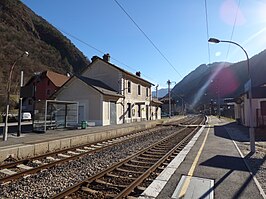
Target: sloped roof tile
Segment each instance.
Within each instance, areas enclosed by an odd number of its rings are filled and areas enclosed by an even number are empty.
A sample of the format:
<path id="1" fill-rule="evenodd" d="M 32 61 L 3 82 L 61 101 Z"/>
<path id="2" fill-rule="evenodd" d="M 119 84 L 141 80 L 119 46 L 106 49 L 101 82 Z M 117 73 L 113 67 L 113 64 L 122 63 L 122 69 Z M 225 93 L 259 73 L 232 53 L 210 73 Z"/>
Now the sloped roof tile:
<path id="1" fill-rule="evenodd" d="M 122 97 L 122 95 L 121 95 L 116 91 L 107 85 L 102 82 L 98 80 L 93 79 L 82 76 L 77 76 L 77 78 L 78 78 L 88 85 L 92 87 L 101 93 L 105 95 L 109 95 L 113 96 Z"/>

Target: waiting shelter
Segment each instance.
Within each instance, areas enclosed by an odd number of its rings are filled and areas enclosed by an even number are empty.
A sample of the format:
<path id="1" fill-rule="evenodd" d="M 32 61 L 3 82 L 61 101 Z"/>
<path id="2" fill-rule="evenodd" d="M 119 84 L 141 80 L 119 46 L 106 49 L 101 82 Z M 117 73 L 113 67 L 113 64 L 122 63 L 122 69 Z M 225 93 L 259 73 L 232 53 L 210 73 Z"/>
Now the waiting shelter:
<path id="1" fill-rule="evenodd" d="M 43 100 L 41 101 L 36 101 L 34 110 L 33 121 L 33 130 L 35 131 L 39 131 L 44 132 L 49 129 L 61 129 L 68 128 L 66 129 L 73 128 L 77 128 L 78 124 L 78 102 L 72 101 L 67 101 L 47 100 Z"/>

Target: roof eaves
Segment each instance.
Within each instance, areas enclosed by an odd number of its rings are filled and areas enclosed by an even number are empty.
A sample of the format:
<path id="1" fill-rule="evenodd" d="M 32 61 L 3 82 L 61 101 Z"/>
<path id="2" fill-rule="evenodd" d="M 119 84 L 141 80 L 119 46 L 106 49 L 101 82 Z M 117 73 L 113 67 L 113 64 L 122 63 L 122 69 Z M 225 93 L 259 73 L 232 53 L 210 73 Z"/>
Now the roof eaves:
<path id="1" fill-rule="evenodd" d="M 81 78 L 78 77 L 76 78 L 80 80 L 88 86 L 89 86 L 97 91 L 102 94 L 108 96 L 112 96 L 123 97 L 123 96 L 117 93 L 116 95 L 116 93 L 112 94 L 111 93 L 107 93 L 102 89 L 100 89 L 96 86 L 89 84 L 91 83 L 86 82 Z M 112 92 L 114 91 L 109 91 Z"/>
<path id="2" fill-rule="evenodd" d="M 76 76 L 73 76 L 71 77 L 60 87 L 59 88 L 56 92 L 51 95 L 50 98 L 56 97 L 64 88 L 66 85 L 67 83 L 68 85 L 70 81 L 74 81 L 74 78 L 76 78 Z"/>
<path id="3" fill-rule="evenodd" d="M 93 62 L 90 63 L 92 64 L 98 60 L 100 60 L 117 69 L 120 70 L 120 71 L 125 73 L 131 76 L 147 83 L 153 86 L 154 86 L 154 84 L 134 74 L 119 67 L 109 62 L 108 62 L 101 58 L 97 56 L 96 56 Z M 88 68 L 90 66 L 89 64 Z"/>

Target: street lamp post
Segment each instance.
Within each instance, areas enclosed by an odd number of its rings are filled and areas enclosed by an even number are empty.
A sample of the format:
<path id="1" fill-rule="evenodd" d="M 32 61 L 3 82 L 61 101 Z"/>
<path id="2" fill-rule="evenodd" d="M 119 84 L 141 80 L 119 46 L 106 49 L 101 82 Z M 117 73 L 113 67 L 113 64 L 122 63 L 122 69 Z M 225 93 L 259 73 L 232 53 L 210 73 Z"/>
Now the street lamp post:
<path id="1" fill-rule="evenodd" d="M 215 38 L 211 38 L 207 41 L 213 43 L 221 43 L 219 42 L 230 43 L 236 45 L 241 48 L 244 52 L 246 56 L 247 61 L 247 65 L 249 80 L 249 84 L 250 84 L 248 100 L 249 102 L 249 127 L 250 145 L 250 150 L 253 154 L 255 151 L 255 141 L 254 124 L 253 117 L 252 100 L 252 80 L 251 76 L 250 69 L 249 57 L 245 49 L 239 44 L 235 42 L 231 41 L 224 40 L 220 40 Z"/>
<path id="2" fill-rule="evenodd" d="M 10 69 L 9 74 L 7 85 L 7 90 L 6 107 L 6 112 L 5 123 L 3 135 L 3 141 L 7 141 L 8 125 L 8 119 L 10 98 L 10 91 L 12 75 L 14 68 L 16 64 L 24 55 L 28 56 L 30 54 L 26 51 L 24 52 L 17 58 L 13 64 Z"/>
<path id="3" fill-rule="evenodd" d="M 19 103 L 18 118 L 18 126 L 17 137 L 20 137 L 21 135 L 21 130 L 22 126 L 21 128 L 22 113 L 22 100 L 21 89 L 23 86 L 24 85 L 23 80 L 23 71 L 21 71 L 20 82 L 20 92 L 19 96 L 20 94 Z"/>
<path id="4" fill-rule="evenodd" d="M 169 105 L 168 109 L 169 113 L 169 117 L 171 117 L 171 104 L 170 97 L 171 99 L 170 91 L 170 87 L 171 81 L 169 80 L 167 81 L 168 87 L 168 101 L 169 99 L 168 103 L 169 101 L 168 107 Z"/>

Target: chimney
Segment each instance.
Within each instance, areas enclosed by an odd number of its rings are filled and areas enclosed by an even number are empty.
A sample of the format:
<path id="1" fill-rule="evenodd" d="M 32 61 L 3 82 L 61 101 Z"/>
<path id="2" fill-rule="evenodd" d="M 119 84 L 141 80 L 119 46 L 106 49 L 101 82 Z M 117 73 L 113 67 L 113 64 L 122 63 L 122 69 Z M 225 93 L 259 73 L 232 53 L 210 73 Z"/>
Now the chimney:
<path id="1" fill-rule="evenodd" d="M 107 62 L 110 62 L 110 54 L 108 53 L 103 55 L 103 60 Z"/>
<path id="2" fill-rule="evenodd" d="M 94 62 L 98 57 L 99 56 L 94 56 L 91 58 L 92 62 Z"/>
<path id="3" fill-rule="evenodd" d="M 141 72 L 139 70 L 137 73 L 136 71 L 136 76 L 140 77 L 141 76 Z"/>

